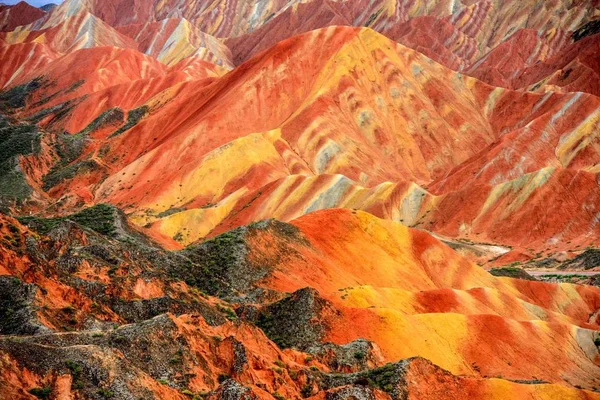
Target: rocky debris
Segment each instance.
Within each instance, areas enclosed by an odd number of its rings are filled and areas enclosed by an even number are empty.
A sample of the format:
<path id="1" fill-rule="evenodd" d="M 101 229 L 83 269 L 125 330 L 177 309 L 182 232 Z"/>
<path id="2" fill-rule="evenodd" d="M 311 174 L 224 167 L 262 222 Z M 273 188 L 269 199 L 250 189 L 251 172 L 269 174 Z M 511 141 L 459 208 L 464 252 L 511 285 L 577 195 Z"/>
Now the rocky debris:
<path id="1" fill-rule="evenodd" d="M 232 379 L 225 379 L 221 384 L 217 390 L 213 393 L 209 395 L 208 400 L 256 400 L 258 397 L 253 393 L 251 389 L 243 385 Z"/>
<path id="2" fill-rule="evenodd" d="M 0 113 L 0 207 L 6 209 L 15 204 L 21 203 L 27 199 L 33 192 L 33 190 L 27 181 L 19 162 L 19 157 L 21 156 L 39 153 L 41 148 L 41 139 L 42 135 L 37 126 L 24 123 L 16 123 Z"/>
<path id="3" fill-rule="evenodd" d="M 357 385 L 366 386 L 387 392 L 394 400 L 403 400 L 407 398 L 407 388 L 406 375 L 411 363 L 418 358 L 411 358 L 392 363 L 387 364 L 381 367 L 359 372 L 347 374 L 324 374 L 318 378 L 320 380 L 319 385 L 321 389 L 329 390 L 335 388 Z"/>
<path id="4" fill-rule="evenodd" d="M 0 335 L 33 335 L 46 333 L 52 331 L 41 323 L 37 315 L 37 308 L 35 305 L 35 297 L 39 289 L 33 284 L 26 284 L 17 278 L 10 276 L 0 276 Z"/>
<path id="5" fill-rule="evenodd" d="M 140 398 L 141 393 L 134 397 L 130 397 L 122 386 L 132 379 L 137 380 L 141 374 L 157 381 L 164 381 L 181 390 L 187 388 L 191 376 L 187 368 L 207 362 L 200 359 L 201 355 L 193 351 L 190 345 L 169 316 L 164 314 L 152 319 L 106 331 L 86 331 L 25 337 L 19 340 L 9 337 L 0 337 L 0 351 L 8 354 L 25 367 L 42 376 L 53 372 L 68 373 L 74 363 L 78 370 L 74 385 L 89 395 L 102 388 L 112 391 L 118 398 Z M 200 336 L 197 340 L 211 340 Z M 124 397 L 119 397 L 116 393 L 124 393 Z M 115 372 L 123 372 L 115 377 Z M 141 381 L 138 389 L 143 389 Z"/>
<path id="6" fill-rule="evenodd" d="M 342 372 L 352 372 L 364 370 L 382 364 L 383 358 L 376 344 L 364 339 L 358 339 L 343 345 L 339 345 L 331 343 L 316 344 L 311 346 L 306 349 L 307 352 L 316 356 L 323 363 L 335 371 Z"/>
<path id="7" fill-rule="evenodd" d="M 141 323 L 126 325 L 110 333 L 107 338 L 108 343 L 115 348 L 120 350 L 131 363 L 146 372 L 155 379 L 163 379 L 185 389 L 190 378 L 185 374 L 186 364 L 184 357 L 192 357 L 190 346 L 184 337 L 179 334 L 177 327 L 170 317 L 164 314 Z"/>
<path id="8" fill-rule="evenodd" d="M 320 343 L 325 333 L 325 328 L 322 315 L 325 311 L 336 312 L 327 300 L 320 297 L 317 290 L 310 288 L 305 288 L 296 291 L 289 296 L 283 299 L 264 307 L 259 314 L 256 324 L 265 332 L 267 336 L 282 348 L 295 347 L 302 350 L 307 350 L 316 344 Z"/>
<path id="9" fill-rule="evenodd" d="M 372 389 L 369 387 L 358 385 L 349 385 L 332 389 L 326 392 L 325 400 L 375 400 L 375 395 Z"/>
<path id="10" fill-rule="evenodd" d="M 38 343 L 29 338 L 18 341 L 13 338 L 0 338 L 0 352 L 6 353 L 16 360 L 19 365 L 48 380 L 52 380 L 57 375 L 71 374 L 72 378 L 71 389 L 80 392 L 83 398 L 92 399 L 102 399 L 108 397 L 122 399 L 154 399 L 155 397 L 145 384 L 150 379 L 145 373 L 124 357 L 114 350 L 101 344 L 95 344 L 63 346 L 59 344 Z M 62 339 L 56 335 L 51 335 L 58 339 Z"/>
<path id="11" fill-rule="evenodd" d="M 248 361 L 246 348 L 243 343 L 238 340 L 235 337 L 231 336 L 227 338 L 226 337 L 225 342 L 231 342 L 233 350 L 233 358 L 232 373 L 236 374 L 240 374 L 244 371 L 247 366 Z"/>
<path id="12" fill-rule="evenodd" d="M 216 326 L 224 323 L 226 319 L 222 312 L 209 304 L 204 294 L 196 290 L 181 291 L 177 285 L 171 287 L 169 282 L 177 282 L 177 277 L 172 275 L 170 266 L 190 265 L 190 261 L 181 255 L 160 249 L 127 225 L 121 212 L 111 206 L 99 205 L 68 217 L 54 218 L 24 217 L 19 219 L 32 230 L 37 231 L 45 236 L 29 235 L 24 247 L 23 236 L 17 222 L 5 224 L 11 227 L 10 240 L 3 241 L 32 261 L 28 271 L 46 277 L 60 285 L 71 288 L 80 295 L 79 304 L 73 307 L 79 309 L 84 296 L 92 305 L 92 310 L 65 315 L 59 310 L 45 309 L 44 314 L 59 327 L 73 329 L 82 319 L 87 321 L 85 326 L 96 326 L 104 320 L 113 319 L 116 313 L 124 322 L 138 322 L 168 312 L 178 315 L 185 313 L 195 313 L 203 316 L 209 324 Z M 140 279 L 150 282 L 157 282 L 162 289 L 155 295 L 149 298 L 138 298 L 133 288 Z M 85 277 L 78 274 L 86 269 Z"/>
<path id="13" fill-rule="evenodd" d="M 178 315 L 189 313 L 198 313 L 203 316 L 208 323 L 215 326 L 225 323 L 226 319 L 219 311 L 203 302 L 195 301 L 190 303 L 164 296 L 150 299 L 133 300 L 129 301 L 120 299 L 117 299 L 111 303 L 111 308 L 124 319 L 128 322 L 140 322 L 168 312 Z"/>

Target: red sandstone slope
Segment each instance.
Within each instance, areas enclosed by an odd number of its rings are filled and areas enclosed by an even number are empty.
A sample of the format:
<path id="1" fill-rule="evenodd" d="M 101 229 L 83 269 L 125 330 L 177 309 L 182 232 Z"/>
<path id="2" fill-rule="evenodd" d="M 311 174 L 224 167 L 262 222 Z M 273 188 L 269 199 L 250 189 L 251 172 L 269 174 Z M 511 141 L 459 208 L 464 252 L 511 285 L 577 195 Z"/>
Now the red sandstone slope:
<path id="1" fill-rule="evenodd" d="M 362 208 L 381 216 L 454 236 L 463 236 L 519 246 L 531 242 L 538 250 L 550 245 L 555 250 L 572 239 L 587 245 L 595 243 L 597 228 L 589 214 L 598 208 L 598 189 L 594 182 L 598 157 L 593 140 L 600 102 L 589 94 L 532 94 L 494 88 L 454 72 L 367 29 L 328 28 L 286 40 L 217 80 L 188 80 L 188 76 L 174 75 L 145 58 L 129 64 L 153 66 L 144 77 L 127 75 L 128 67 L 119 72 L 120 80 L 85 75 L 98 66 L 85 52 L 75 52 L 40 71 L 53 84 L 34 93 L 20 116 L 34 115 L 69 100 L 69 110 L 58 119 L 50 115 L 39 122 L 51 131 L 78 133 L 102 114 L 118 106 L 123 112 L 146 105 L 135 123 L 127 125 L 123 114 L 117 123 L 127 128 L 118 132 L 118 125 L 94 133 L 94 125 L 90 125 L 93 140 L 72 163 L 73 167 L 90 158 L 101 165 L 101 174 L 84 170 L 51 187 L 51 196 L 69 203 L 109 201 L 125 208 L 137 224 L 150 226 L 150 232 L 169 244 L 175 236 L 185 245 L 209 234 L 272 216 L 288 220 L 317 209 L 335 207 Z M 574 203 L 552 218 L 552 227 L 536 228 L 539 218 L 522 218 L 539 214 L 537 191 L 565 199 L 570 187 L 559 184 L 573 173 L 588 201 Z M 81 74 L 65 75 L 61 71 L 73 69 L 66 64 L 85 59 Z M 340 174 L 350 179 L 328 178 L 304 179 L 325 174 Z M 118 57 L 132 57 L 139 52 L 115 51 Z M 328 48 L 315 48 L 314 44 L 327 40 Z M 504 204 L 513 204 L 504 213 L 496 213 Z M 429 191 L 409 185 L 406 180 L 427 187 Z M 108 48 L 97 48 L 91 54 L 102 55 Z M 516 217 L 522 230 L 512 229 Z M 307 53 L 313 54 L 309 63 L 304 59 Z M 511 147 L 517 141 L 528 145 Z M 583 223 L 570 224 L 572 217 Z M 52 96 L 48 103 L 38 101 Z"/>
<path id="2" fill-rule="evenodd" d="M 571 31 L 579 30 L 598 13 L 597 5 L 545 4 L 539 7 L 521 2 L 502 4 L 491 1 L 483 1 L 451 14 L 429 9 L 426 16 L 419 16 L 419 11 L 387 8 L 382 2 L 372 2 L 368 7 L 360 2 L 311 1 L 286 10 L 255 31 L 245 35 L 228 39 L 226 43 L 231 47 L 236 63 L 240 63 L 292 35 L 335 24 L 339 25 L 368 26 L 390 38 L 418 51 L 452 69 L 462 71 L 492 85 L 515 89 L 528 87 L 541 90 L 578 91 L 598 94 L 597 81 L 599 71 L 596 60 L 598 36 L 591 36 L 573 44 Z M 558 22 L 550 19 L 551 15 L 560 15 Z"/>
<path id="3" fill-rule="evenodd" d="M 359 381 L 361 376 L 343 374 L 394 362 L 380 370 L 367 371 L 372 378 L 385 371 L 387 379 L 404 376 L 392 366 L 410 365 L 411 380 L 391 380 L 415 399 L 456 398 L 467 394 L 481 398 L 505 395 L 515 398 L 598 398 L 596 393 L 574 390 L 568 385 L 592 389 L 598 385 L 598 349 L 593 342 L 597 338 L 600 291 L 595 287 L 523 281 L 494 277 L 463 258 L 425 232 L 349 210 L 324 210 L 304 216 L 290 224 L 269 220 L 229 233 L 214 241 L 172 255 L 158 249 L 113 215 L 93 229 L 67 221 L 46 221 L 47 234 L 38 235 L 10 218 L 0 216 L 1 250 L 0 284 L 7 294 L 0 311 L 8 304 L 17 312 L 0 322 L 0 329 L 12 335 L 0 337 L 0 352 L 3 368 L 0 377 L 0 394 L 23 393 L 29 388 L 51 386 L 53 393 L 78 393 L 86 398 L 98 387 L 113 391 L 122 384 L 122 369 L 137 379 L 119 390 L 136 393 L 144 388 L 159 397 L 176 398 L 184 388 L 194 393 L 219 390 L 226 379 L 232 378 L 267 400 L 275 391 L 295 399 L 300 393 L 324 396 L 326 391 L 346 385 L 360 385 L 385 399 L 396 399 L 392 386 Z M 216 291 L 210 279 L 179 281 L 179 274 L 197 274 L 210 267 L 211 256 L 224 263 L 217 268 L 221 290 L 236 290 L 231 304 L 206 295 L 197 289 Z M 344 360 L 343 346 L 364 351 L 362 359 Z M 232 258 L 203 252 L 218 244 L 222 252 L 242 255 Z M 298 321 L 313 320 L 297 332 L 295 321 L 281 322 L 291 314 Z M 255 288 L 269 289 L 267 298 L 254 296 Z M 308 339 L 310 355 L 294 349 L 280 349 L 291 345 L 305 349 Z M 114 233 L 102 235 L 93 230 L 111 226 Z M 75 376 L 65 360 L 82 366 Z M 88 209 L 88 218 L 74 220 L 94 224 Z M 246 295 L 253 299 L 253 305 L 243 304 Z M 424 357 L 432 361 L 416 360 L 411 357 Z"/>
<path id="4" fill-rule="evenodd" d="M 8 6 L 0 5 L 0 32 L 5 31 L 11 31 L 21 25 L 25 25 L 35 21 L 43 17 L 46 13 L 42 10 L 36 7 L 30 6 L 26 1 L 21 1 L 14 5 Z"/>
<path id="5" fill-rule="evenodd" d="M 2 67 L 0 70 L 0 87 L 9 86 L 17 82 L 20 76 L 40 69 L 58 57 L 60 54 L 55 52 L 46 45 L 37 43 L 27 43 L 11 45 L 3 41 L 0 41 L 0 57 L 2 60 Z"/>
<path id="6" fill-rule="evenodd" d="M 170 18 L 158 22 L 120 26 L 118 31 L 134 39 L 139 45 L 139 50 L 168 65 L 172 65 L 187 57 L 197 57 L 225 68 L 231 68 L 232 64 L 230 51 L 216 38 L 202 32 L 187 20 Z"/>
<path id="7" fill-rule="evenodd" d="M 519 281 L 494 277 L 462 258 L 424 232 L 348 210 L 328 210 L 308 215 L 289 224 L 269 220 L 229 233 L 211 243 L 170 254 L 155 247 L 124 222 L 121 215 L 105 206 L 86 210 L 86 217 L 71 217 L 74 221 L 30 220 L 31 226 L 47 230 L 41 235 L 0 214 L 0 285 L 4 292 L 0 312 L 12 311 L 0 323 L 0 395 L 26 399 L 31 389 L 48 387 L 53 396 L 92 398 L 100 392 L 182 399 L 199 393 L 216 400 L 240 391 L 255 399 L 278 397 L 350 398 L 361 394 L 384 400 L 398 399 L 398 393 L 405 393 L 408 399 L 471 398 L 596 399 L 599 394 L 570 387 L 575 385 L 591 390 L 598 382 L 598 349 L 593 343 L 599 322 L 587 316 L 600 306 L 598 288 Z M 224 262 L 213 273 L 221 274 L 216 288 L 213 279 L 190 280 L 188 274 L 214 268 L 210 259 Z M 235 292 L 242 303 L 222 301 L 199 290 L 225 294 L 217 289 Z M 229 258 L 203 252 L 215 245 L 240 257 Z M 418 356 L 431 357 L 447 371 Z M 242 304 L 247 295 L 255 300 Z M 188 275 L 189 284 L 179 279 Z"/>
<path id="8" fill-rule="evenodd" d="M 227 40 L 233 51 L 235 62 L 240 62 L 284 39 L 293 35 L 334 24 L 340 25 L 367 26 L 391 38 L 420 51 L 449 67 L 462 69 L 494 50 L 516 37 L 512 32 L 537 31 L 554 50 L 569 42 L 568 31 L 574 30 L 595 17 L 598 5 L 592 1 L 585 4 L 571 4 L 567 2 L 546 3 L 537 7 L 534 2 L 497 2 L 489 0 L 465 5 L 443 2 L 425 2 L 421 8 L 399 2 L 394 5 L 384 1 L 366 2 L 310 1 L 286 10 L 274 18 L 267 21 L 264 26 L 249 34 Z M 533 54 L 541 50 L 532 48 Z M 516 44 L 521 46 L 527 42 Z"/>
<path id="9" fill-rule="evenodd" d="M 588 246 L 600 246 L 600 145 L 600 101 L 596 78 L 598 34 L 571 43 L 571 32 L 596 15 L 598 2 L 511 2 L 344 2 L 200 2 L 101 0 L 68 1 L 32 24 L 0 34 L 0 85 L 0 209 L 23 215 L 33 213 L 63 217 L 49 220 L 30 215 L 17 221 L 0 213 L 0 386 L 0 397 L 30 399 L 49 390 L 52 398 L 205 398 L 209 400 L 301 399 L 338 400 L 358 399 L 381 400 L 456 398 L 597 399 L 600 385 L 600 293 L 596 287 L 495 278 L 424 231 L 445 237 L 514 247 L 499 260 L 553 259 L 559 251 L 574 257 Z M 231 71 L 231 55 L 222 41 L 210 35 L 226 38 L 238 60 L 248 60 Z M 312 30 L 333 24 L 368 26 L 373 28 L 334 27 Z M 125 210 L 122 215 L 105 201 Z M 481 80 L 453 71 L 462 70 Z"/>
<path id="10" fill-rule="evenodd" d="M 588 379 L 597 380 L 599 367 L 582 353 L 567 355 L 564 351 L 578 334 L 572 333 L 572 327 L 564 326 L 548 312 L 548 323 L 539 321 L 539 314 L 529 317 L 524 316 L 538 306 L 554 312 L 577 313 L 585 324 L 600 302 L 598 289 L 578 287 L 582 294 L 576 294 L 566 287 L 551 287 L 535 282 L 520 281 L 513 287 L 513 280 L 491 278 L 486 272 L 462 259 L 424 232 L 410 230 L 392 222 L 377 220 L 365 213 L 354 213 L 348 210 L 330 210 L 310 214 L 293 222 L 307 243 L 303 245 L 286 242 L 274 246 L 269 233 L 259 234 L 251 239 L 253 251 L 249 256 L 260 262 L 273 260 L 276 273 L 265 283 L 268 287 L 291 291 L 307 286 L 315 288 L 342 313 L 326 317 L 327 337 L 336 343 L 344 343 L 360 337 L 376 341 L 386 358 L 393 359 L 420 354 L 455 373 L 472 374 L 474 370 L 485 376 L 501 376 L 513 379 L 572 379 L 580 373 Z M 577 307 L 561 308 L 559 298 L 567 299 L 571 294 L 583 300 Z M 480 312 L 466 311 L 480 301 L 487 310 Z M 509 292 L 517 296 L 522 304 L 510 307 Z M 564 361 L 557 364 L 552 360 L 564 356 Z M 286 253 L 281 263 L 275 260 Z M 546 328 L 554 332 L 547 336 Z M 523 334 L 530 340 L 519 339 Z M 575 344 L 576 353 L 582 350 Z M 556 365 L 551 370 L 546 365 Z M 456 316 L 453 312 L 467 315 Z M 493 300 L 498 295 L 502 300 Z"/>
<path id="11" fill-rule="evenodd" d="M 74 13 L 83 12 L 89 12 L 114 27 L 155 22 L 170 18 L 185 18 L 205 33 L 218 37 L 236 36 L 250 31 L 261 25 L 265 20 L 298 2 L 279 0 L 264 2 L 261 7 L 257 7 L 252 3 L 234 0 L 218 0 L 201 2 L 191 1 L 177 1 L 173 0 L 163 1 L 154 0 L 138 2 L 134 8 L 129 0 L 66 0 L 42 19 L 39 23 L 55 25 Z"/>
<path id="12" fill-rule="evenodd" d="M 0 37 L 9 44 L 35 42 L 45 43 L 55 51 L 66 53 L 85 48 L 104 46 L 137 49 L 138 44 L 134 41 L 118 32 L 99 18 L 87 12 L 80 12 L 76 14 L 71 14 L 56 25 L 45 24 L 41 26 L 36 26 L 37 22 L 32 24 L 19 27 L 13 31 L 0 33 Z"/>

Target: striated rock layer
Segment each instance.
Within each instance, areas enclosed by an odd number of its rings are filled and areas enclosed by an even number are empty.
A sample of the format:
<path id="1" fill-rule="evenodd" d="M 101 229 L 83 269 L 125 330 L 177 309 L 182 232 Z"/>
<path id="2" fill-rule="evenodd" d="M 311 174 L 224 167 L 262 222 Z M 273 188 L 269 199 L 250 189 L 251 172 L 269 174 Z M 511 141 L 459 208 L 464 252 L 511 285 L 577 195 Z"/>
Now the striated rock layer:
<path id="1" fill-rule="evenodd" d="M 594 271 L 600 271 L 600 188 L 599 5 L 597 1 L 279 1 L 67 0 L 46 12 L 24 4 L 0 8 L 0 399 L 245 399 L 392 400 L 449 398 L 600 399 L 600 293 Z"/>
<path id="2" fill-rule="evenodd" d="M 133 221 L 167 246 L 185 245 L 207 236 L 271 216 L 287 221 L 317 209 L 337 207 L 360 208 L 380 216 L 445 235 L 551 251 L 562 251 L 570 241 L 584 247 L 596 243 L 599 228 L 590 214 L 598 213 L 600 204 L 596 181 L 598 157 L 595 144 L 600 102 L 597 97 L 584 93 L 555 93 L 537 94 L 494 88 L 446 68 L 368 29 L 333 27 L 289 39 L 224 76 L 216 72 L 188 75 L 176 65 L 168 68 L 134 51 L 99 48 L 74 52 L 17 81 L 24 83 L 39 75 L 49 83 L 29 92 L 25 107 L 17 111 L 21 118 L 33 118 L 50 132 L 66 131 L 85 137 L 77 155 L 54 165 L 57 173 L 92 159 L 96 165 L 48 184 L 49 174 L 30 178 L 54 199 L 62 198 L 63 204 L 109 202 L 124 208 Z M 100 66 L 117 68 L 113 74 L 89 74 Z M 110 115 L 116 118 L 105 128 L 102 121 Z M 552 210 L 541 204 L 559 204 L 564 206 Z M 325 48 L 314 48 L 322 40 L 330 44 Z M 309 63 L 303 58 L 306 52 L 314 53 Z M 123 68 L 124 62 L 136 67 Z"/>
<path id="3" fill-rule="evenodd" d="M 235 230 L 179 252 L 164 252 L 126 224 L 124 216 L 111 206 L 101 205 L 65 217 L 52 219 L 1 217 L 0 287 L 5 295 L 0 303 L 0 362 L 0 395 L 28 398 L 27 391 L 46 390 L 54 396 L 115 397 L 183 398 L 200 394 L 216 399 L 229 398 L 231 392 L 255 398 L 352 397 L 391 399 L 459 398 L 463 396 L 549 399 L 553 398 L 594 399 L 600 369 L 598 347 L 600 289 L 591 287 L 496 278 L 463 258 L 425 232 L 351 210 L 326 210 L 310 214 L 287 224 L 272 219 Z"/>

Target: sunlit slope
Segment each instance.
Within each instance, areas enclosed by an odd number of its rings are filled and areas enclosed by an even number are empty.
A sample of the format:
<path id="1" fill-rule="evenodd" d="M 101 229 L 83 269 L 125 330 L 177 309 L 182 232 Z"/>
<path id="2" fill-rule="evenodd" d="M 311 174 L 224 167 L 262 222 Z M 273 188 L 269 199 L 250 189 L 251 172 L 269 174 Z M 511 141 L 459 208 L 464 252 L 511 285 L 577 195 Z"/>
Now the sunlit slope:
<path id="1" fill-rule="evenodd" d="M 86 48 L 105 46 L 111 46 L 123 48 L 137 49 L 138 45 L 135 41 L 120 33 L 101 19 L 91 13 L 82 11 L 76 14 L 71 14 L 56 24 L 44 24 L 40 26 L 38 22 L 18 27 L 10 32 L 0 32 L 0 38 L 11 44 L 33 42 L 46 44 L 55 51 L 64 53 Z"/>
<path id="2" fill-rule="evenodd" d="M 11 45 L 3 41 L 0 41 L 0 56 L 3 62 L 0 72 L 0 87 L 8 86 L 17 81 L 20 76 L 30 71 L 36 70 L 41 68 L 60 56 L 46 45 L 37 43 L 27 43 Z"/>
<path id="3" fill-rule="evenodd" d="M 170 0 L 164 1 L 154 0 L 137 2 L 134 8 L 129 0 L 66 0 L 41 20 L 39 24 L 56 24 L 69 16 L 79 12 L 90 12 L 114 27 L 135 24 L 156 22 L 169 18 L 185 18 L 204 32 L 217 37 L 234 36 L 251 31 L 262 24 L 265 20 L 297 2 L 280 0 L 265 1 L 258 4 L 236 0 L 192 1 L 180 1 Z"/>
<path id="4" fill-rule="evenodd" d="M 42 10 L 36 7 L 29 5 L 26 1 L 21 1 L 13 5 L 0 5 L 0 31 L 10 31 L 21 25 L 28 24 L 38 19 L 43 17 L 46 13 Z"/>
<path id="5" fill-rule="evenodd" d="M 69 106 L 55 119 L 56 110 L 38 123 L 51 132 L 87 132 L 90 137 L 78 160 L 94 159 L 102 169 L 72 174 L 52 187 L 51 196 L 69 206 L 85 203 L 110 202 L 124 208 L 134 222 L 167 246 L 177 247 L 249 222 L 272 217 L 288 220 L 318 209 L 340 207 L 364 209 L 376 215 L 452 237 L 458 236 L 516 246 L 530 245 L 539 249 L 574 241 L 584 246 L 596 243 L 598 228 L 592 215 L 600 211 L 600 192 L 595 183 L 599 158 L 595 139 L 600 99 L 587 93 L 539 94 L 495 88 L 455 72 L 371 30 L 334 26 L 287 39 L 228 73 L 198 57 L 187 58 L 171 68 L 138 51 L 103 47 L 76 51 L 16 80 L 18 84 L 40 76 L 52 84 L 36 89 L 19 115 L 31 116 L 59 106 Z M 97 127 L 98 119 L 116 110 L 120 112 L 119 127 L 102 130 Z M 565 204 L 553 210 L 545 204 Z M 540 219 L 553 223 L 537 224 Z"/>
<path id="6" fill-rule="evenodd" d="M 173 65 L 186 58 L 193 56 L 226 68 L 231 68 L 232 64 L 230 51 L 221 41 L 210 35 L 203 33 L 195 26 L 185 19 L 177 18 L 169 18 L 162 21 L 142 24 L 135 24 L 118 27 L 117 30 L 131 38 L 137 42 L 141 51 L 168 65 Z"/>
<path id="7" fill-rule="evenodd" d="M 250 240 L 251 258 L 259 265 L 273 263 L 274 273 L 262 284 L 273 289 L 292 291 L 308 286 L 313 287 L 339 311 L 324 316 L 328 339 L 338 343 L 344 343 L 360 337 L 376 341 L 387 360 L 417 356 L 422 356 L 456 374 L 496 376 L 512 379 L 540 379 L 555 382 L 568 382 L 590 388 L 597 385 L 600 371 L 598 350 L 592 342 L 598 328 L 598 321 L 588 322 L 588 317 L 600 307 L 600 291 L 596 288 L 533 282 L 513 284 L 512 280 L 496 278 L 464 259 L 425 232 L 409 229 L 397 223 L 378 219 L 366 213 L 346 210 L 328 210 L 309 214 L 293 222 L 300 230 L 301 240 L 294 240 L 275 230 L 255 234 Z"/>
<path id="8" fill-rule="evenodd" d="M 571 167 L 580 158 L 579 165 L 593 166 L 597 157 L 594 147 L 581 151 L 591 140 L 586 139 L 570 149 L 563 144 L 566 135 L 591 138 L 599 103 L 597 99 L 584 94 L 544 96 L 494 89 L 448 70 L 417 53 L 398 45 L 371 31 L 346 28 L 328 28 L 291 39 L 244 65 L 209 88 L 193 95 L 193 83 L 178 89 L 178 98 L 118 140 L 128 145 L 121 159 L 129 163 L 119 176 L 108 180 L 98 193 L 100 197 L 125 206 L 146 209 L 144 220 L 172 208 L 223 205 L 219 210 L 208 210 L 213 226 L 234 208 L 238 199 L 253 190 L 258 199 L 264 185 L 291 175 L 341 174 L 360 185 L 371 188 L 386 182 L 412 181 L 423 186 L 435 181 L 435 195 L 468 189 L 475 200 L 468 224 L 485 210 L 483 206 L 496 186 L 548 166 Z M 533 144 L 512 150 L 511 158 L 523 157 L 519 153 L 536 151 L 546 158 L 532 157 L 520 165 L 505 157 L 485 170 L 485 175 L 467 170 L 464 166 L 502 152 L 502 145 L 514 142 L 507 133 Z M 312 63 L 295 61 L 313 42 L 331 39 L 331 47 L 320 49 Z M 431 210 L 414 202 L 394 214 L 412 215 L 406 222 L 413 224 Z M 184 160 L 193 153 L 193 158 L 174 169 L 169 167 L 173 159 Z M 169 176 L 166 185 L 152 178 L 159 170 L 162 177 Z M 444 212 L 453 221 L 458 209 Z M 462 229 L 445 230 L 454 235 L 466 232 Z M 555 148 L 564 148 L 561 158 L 556 157 Z M 234 159 L 237 163 L 219 163 L 219 159 Z M 334 199 L 324 203 L 345 206 Z M 151 150 L 137 161 L 136 154 Z M 118 155 L 120 144 L 110 146 Z M 119 187 L 132 187 L 132 191 L 119 191 Z M 237 111 L 222 115 L 222 109 Z M 465 181 L 473 180 L 471 187 L 465 187 Z M 145 132 L 152 133 L 152 144 Z M 566 112 L 574 118 L 563 119 Z M 553 141 L 543 140 L 549 134 Z M 147 179 L 137 179 L 142 173 Z"/>
<path id="9" fill-rule="evenodd" d="M 489 93 L 490 88 L 459 76 L 417 53 L 397 45 L 372 31 L 347 28 L 327 28 L 284 41 L 265 54 L 244 65 L 200 93 L 193 93 L 193 87 L 182 87 L 179 96 L 155 115 L 142 122 L 113 145 L 117 153 L 120 140 L 129 144 L 122 162 L 131 162 L 121 179 L 123 185 L 128 185 L 128 170 L 154 168 L 170 175 L 172 183 L 154 188 L 155 183 L 136 182 L 141 190 L 152 189 L 139 206 L 156 208 L 160 211 L 204 197 L 208 200 L 218 200 L 214 193 L 199 193 L 190 173 L 206 154 L 212 151 L 217 154 L 228 150 L 220 146 L 249 134 L 281 136 L 280 151 L 285 151 L 285 142 L 290 149 L 285 157 L 302 161 L 290 163 L 291 172 L 340 173 L 365 185 L 404 179 L 426 182 L 466 159 L 496 136 L 478 98 Z M 139 202 L 135 189 L 124 197 L 114 194 L 118 188 L 98 193 L 103 197 L 124 203 Z M 184 159 L 193 151 L 194 160 L 176 171 L 161 167 L 175 158 Z M 149 132 L 158 132 L 158 145 L 137 161 L 140 152 L 147 149 Z M 309 62 L 299 62 L 308 49 L 316 54 Z M 314 44 L 328 39 L 330 46 L 315 49 Z M 172 198 L 174 184 L 178 193 Z"/>

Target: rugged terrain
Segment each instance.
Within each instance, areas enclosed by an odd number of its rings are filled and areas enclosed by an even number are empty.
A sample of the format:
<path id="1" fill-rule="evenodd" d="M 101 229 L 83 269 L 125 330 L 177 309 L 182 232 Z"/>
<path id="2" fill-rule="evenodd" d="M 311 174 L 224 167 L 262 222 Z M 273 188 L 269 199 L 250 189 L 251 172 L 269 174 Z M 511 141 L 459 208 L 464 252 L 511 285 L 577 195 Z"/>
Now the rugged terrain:
<path id="1" fill-rule="evenodd" d="M 600 289 L 594 271 L 600 271 L 600 6 L 597 1 L 394 0 L 256 1 L 67 0 L 55 7 L 0 6 L 0 398 L 93 398 L 324 399 L 600 398 Z"/>

